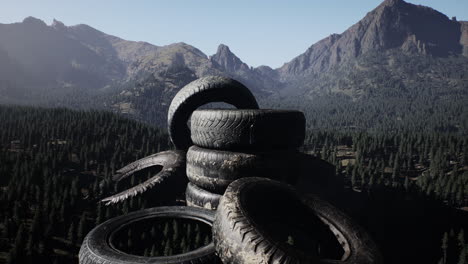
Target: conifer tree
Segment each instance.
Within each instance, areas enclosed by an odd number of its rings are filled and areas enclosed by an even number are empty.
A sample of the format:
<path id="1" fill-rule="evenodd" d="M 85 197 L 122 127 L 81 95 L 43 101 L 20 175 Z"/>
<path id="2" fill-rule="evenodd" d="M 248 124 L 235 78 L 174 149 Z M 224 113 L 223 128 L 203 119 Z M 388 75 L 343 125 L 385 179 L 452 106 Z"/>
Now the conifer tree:
<path id="1" fill-rule="evenodd" d="M 443 262 L 441 263 L 446 264 L 447 262 L 447 256 L 448 240 L 448 234 L 449 233 L 445 232 L 442 239 L 442 246 L 441 246 L 443 253 Z"/>
<path id="2" fill-rule="evenodd" d="M 87 227 L 86 212 L 83 212 L 80 219 L 78 226 L 77 235 L 77 240 L 80 244 L 82 242 L 85 236 L 87 231 Z"/>
<path id="3" fill-rule="evenodd" d="M 69 227 L 68 232 L 67 239 L 69 240 L 70 244 L 75 244 L 76 240 L 76 234 L 74 222 L 72 221 Z"/>

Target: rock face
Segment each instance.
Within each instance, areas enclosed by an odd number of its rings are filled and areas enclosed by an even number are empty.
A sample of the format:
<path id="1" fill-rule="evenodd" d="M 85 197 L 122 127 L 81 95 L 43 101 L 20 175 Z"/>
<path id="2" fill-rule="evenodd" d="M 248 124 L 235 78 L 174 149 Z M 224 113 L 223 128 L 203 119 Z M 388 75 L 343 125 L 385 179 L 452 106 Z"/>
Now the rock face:
<path id="1" fill-rule="evenodd" d="M 412 5 L 401 0 L 386 0 L 369 13 L 360 21 L 341 34 L 334 34 L 313 45 L 303 54 L 297 57 L 279 69 L 279 71 L 283 78 L 315 72 L 324 72 L 338 65 L 371 51 L 383 51 L 391 49 L 400 49 L 404 52 L 426 54 L 437 56 L 446 56 L 452 54 L 462 54 L 462 48 L 460 44 L 461 24 L 428 7 Z"/>
<path id="2" fill-rule="evenodd" d="M 229 47 L 221 43 L 218 47 L 216 54 L 210 57 L 211 62 L 218 68 L 224 71 L 234 73 L 240 71 L 248 71 L 250 70 L 248 65 L 244 63 L 230 51 Z"/>
<path id="3" fill-rule="evenodd" d="M 468 57 L 468 22 L 466 21 L 460 22 L 461 24 L 461 32 L 460 43 L 463 47 L 463 55 L 467 57 Z"/>

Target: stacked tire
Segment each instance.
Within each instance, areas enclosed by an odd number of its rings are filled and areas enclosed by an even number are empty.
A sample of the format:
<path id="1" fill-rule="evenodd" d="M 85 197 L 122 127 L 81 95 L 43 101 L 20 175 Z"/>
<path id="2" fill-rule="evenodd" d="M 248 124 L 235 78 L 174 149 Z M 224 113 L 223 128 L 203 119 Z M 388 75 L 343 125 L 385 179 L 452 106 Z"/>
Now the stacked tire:
<path id="1" fill-rule="evenodd" d="M 194 111 L 191 118 L 191 139 L 194 145 L 189 148 L 187 154 L 187 175 L 189 182 L 186 192 L 186 201 L 189 206 L 202 207 L 215 210 L 219 204 L 219 200 L 224 193 L 229 184 L 238 179 L 246 177 L 263 177 L 289 183 L 294 183 L 300 167 L 301 153 L 296 150 L 303 143 L 305 132 L 305 118 L 302 112 L 291 110 L 245 109 L 204 109 Z"/>
<path id="2" fill-rule="evenodd" d="M 242 264 L 273 263 L 279 264 L 294 263 L 377 264 L 382 264 L 382 257 L 376 245 L 366 231 L 356 224 L 349 217 L 327 202 L 314 195 L 303 195 L 290 185 L 263 178 L 248 177 L 240 179 L 230 184 L 220 202 L 213 224 L 213 239 L 217 256 L 221 259 L 224 264 Z"/>
<path id="3" fill-rule="evenodd" d="M 295 185 L 317 185 L 320 189 L 326 182 L 317 182 L 317 176 L 327 169 L 297 150 L 303 143 L 305 131 L 305 117 L 300 111 L 259 109 L 254 97 L 246 87 L 233 79 L 211 76 L 196 80 L 183 88 L 174 98 L 169 109 L 168 119 L 170 136 L 177 150 L 155 154 L 130 164 L 119 171 L 113 180 L 117 181 L 149 166 L 163 165 L 162 171 L 143 183 L 123 192 L 102 200 L 108 203 L 119 202 L 163 183 L 169 183 L 181 178 L 183 171 L 183 155 L 186 150 L 186 174 L 189 181 L 186 191 L 186 200 L 189 207 L 163 207 L 146 209 L 113 218 L 96 227 L 86 236 L 80 249 L 79 260 L 80 264 L 129 263 L 166 263 L 183 264 L 204 263 L 247 264 L 270 263 L 321 263 L 382 264 L 382 258 L 375 244 L 367 234 L 347 216 L 330 204 L 313 195 L 304 196 L 299 189 L 283 183 L 291 183 Z M 211 102 L 223 102 L 231 104 L 241 109 L 219 109 L 195 110 L 202 105 Z M 304 171 L 314 171 L 313 177 L 302 177 Z M 198 229 L 195 239 L 189 235 Z M 205 232 L 206 236 L 202 243 L 201 234 Z M 191 127 L 186 126 L 191 115 Z M 152 243 L 151 251 L 146 243 Z M 304 166 L 311 163 L 312 167 Z"/>

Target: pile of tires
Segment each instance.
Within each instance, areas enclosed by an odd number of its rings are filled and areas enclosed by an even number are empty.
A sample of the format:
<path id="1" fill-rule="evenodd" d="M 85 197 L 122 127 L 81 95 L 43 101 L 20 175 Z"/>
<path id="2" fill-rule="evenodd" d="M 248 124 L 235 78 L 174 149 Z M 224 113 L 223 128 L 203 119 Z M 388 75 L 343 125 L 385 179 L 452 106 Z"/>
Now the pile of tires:
<path id="1" fill-rule="evenodd" d="M 187 205 L 207 208 L 215 210 L 221 197 L 230 183 L 238 179 L 246 177 L 263 177 L 291 183 L 295 181 L 294 177 L 299 166 L 301 153 L 296 150 L 303 144 L 305 129 L 305 119 L 302 112 L 290 110 L 243 109 L 205 109 L 194 111 L 191 118 L 191 140 L 195 144 L 188 149 L 186 172 L 189 182 L 186 192 Z"/>
<path id="2" fill-rule="evenodd" d="M 346 263 L 353 264 L 382 263 L 381 255 L 368 234 L 338 209 L 314 195 L 305 196 L 286 183 L 297 184 L 317 185 L 318 189 L 335 185 L 334 179 L 317 175 L 334 169 L 323 165 L 320 161 L 296 150 L 303 144 L 305 133 L 305 119 L 303 113 L 298 111 L 258 109 L 257 103 L 246 87 L 233 80 L 220 77 L 207 77 L 187 85 L 175 98 L 169 110 L 169 129 L 172 140 L 177 149 L 187 150 L 186 162 L 186 174 L 189 181 L 186 191 L 186 201 L 188 206 L 216 210 L 213 226 L 213 237 L 216 253 L 224 263 L 242 264 L 275 263 Z M 237 109 L 196 109 L 205 103 L 219 101 L 234 105 Z M 305 171 L 311 172 L 312 167 L 320 168 L 309 177 L 302 177 Z M 183 118 L 175 118 L 182 110 L 186 111 Z M 198 93 L 208 96 L 202 100 L 197 98 Z M 186 125 L 190 118 L 190 126 Z"/>
<path id="3" fill-rule="evenodd" d="M 213 225 L 213 238 L 216 252 L 224 264 L 291 263 L 315 263 L 378 264 L 382 263 L 381 254 L 369 235 L 346 215 L 333 206 L 314 195 L 305 196 L 289 185 L 268 179 L 251 177 L 239 179 L 229 185 L 219 204 Z"/>
<path id="4" fill-rule="evenodd" d="M 143 193 L 156 186 L 180 186 L 188 178 L 185 195 L 188 206 L 159 207 L 142 210 L 110 219 L 96 227 L 85 237 L 79 253 L 80 264 L 179 263 L 185 264 L 202 263 L 258 264 L 275 263 L 317 263 L 382 264 L 382 258 L 375 244 L 366 232 L 338 209 L 314 195 L 305 195 L 289 184 L 305 184 L 304 178 L 297 178 L 303 171 L 312 169 L 304 165 L 313 161 L 314 167 L 318 163 L 297 150 L 303 144 L 305 133 L 305 119 L 302 112 L 289 110 L 275 110 L 259 109 L 254 97 L 247 88 L 238 82 L 228 78 L 211 76 L 196 80 L 183 88 L 174 98 L 169 109 L 168 120 L 170 137 L 177 150 L 158 153 L 134 162 L 121 169 L 111 180 L 118 181 L 144 168 L 158 165 L 163 167 L 161 171 L 146 181 L 127 190 L 102 200 L 108 204 L 115 203 Z M 209 102 L 225 102 L 239 109 L 196 109 Z M 323 179 L 319 177 L 309 177 L 314 185 L 314 178 Z"/>

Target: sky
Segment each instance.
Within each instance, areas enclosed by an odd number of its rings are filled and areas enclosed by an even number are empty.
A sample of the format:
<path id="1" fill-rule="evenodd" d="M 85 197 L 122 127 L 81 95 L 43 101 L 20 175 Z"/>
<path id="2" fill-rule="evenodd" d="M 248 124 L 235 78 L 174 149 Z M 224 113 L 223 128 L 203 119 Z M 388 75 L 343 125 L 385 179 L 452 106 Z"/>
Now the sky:
<path id="1" fill-rule="evenodd" d="M 383 1 L 376 0 L 241 0 L 110 0 L 0 0 L 0 24 L 20 22 L 26 17 L 33 16 L 51 24 L 54 18 L 68 25 L 86 24 L 106 33 L 129 40 L 144 41 L 160 46 L 178 42 L 184 42 L 194 46 L 209 56 L 215 54 L 219 44 L 228 45 L 233 53 L 250 66 L 268 65 L 273 68 L 279 67 L 302 53 L 314 43 L 334 33 L 341 33 L 364 17 L 370 11 Z M 431 7 L 450 17 L 456 16 L 458 20 L 468 20 L 468 0 L 407 0 L 407 2 Z"/>

